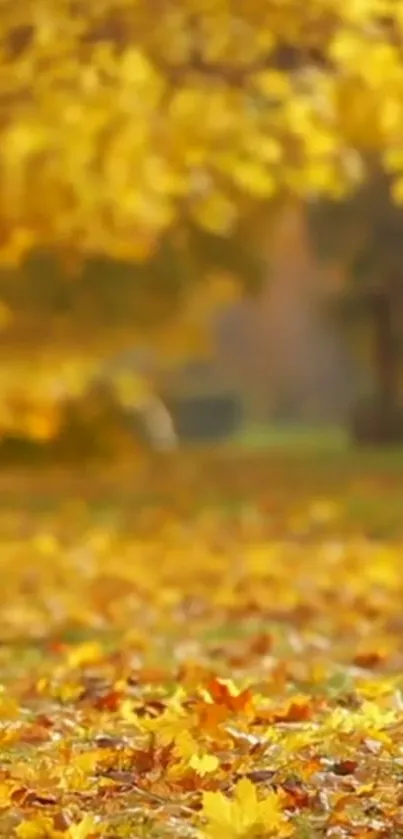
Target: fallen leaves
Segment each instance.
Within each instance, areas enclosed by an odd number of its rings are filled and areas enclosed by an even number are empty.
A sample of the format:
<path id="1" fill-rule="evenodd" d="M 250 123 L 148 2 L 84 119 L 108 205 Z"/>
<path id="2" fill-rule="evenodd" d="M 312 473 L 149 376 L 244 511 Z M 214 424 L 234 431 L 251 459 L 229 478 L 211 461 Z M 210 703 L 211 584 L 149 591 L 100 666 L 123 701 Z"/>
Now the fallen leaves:
<path id="1" fill-rule="evenodd" d="M 293 831 L 282 810 L 280 795 L 272 791 L 267 794 L 263 800 L 258 800 L 256 788 L 250 780 L 244 778 L 237 782 L 232 800 L 221 793 L 205 792 L 203 798 L 203 814 L 207 821 L 206 835 L 212 839 L 238 839 L 268 836 L 285 837 L 290 835 Z"/>
<path id="2" fill-rule="evenodd" d="M 66 830 L 60 830 L 53 819 L 42 816 L 40 816 L 32 820 L 21 822 L 16 829 L 16 834 L 19 839 L 96 839 L 101 835 L 99 831 L 96 819 L 92 815 L 87 815 L 78 823 L 69 825 Z"/>
<path id="3" fill-rule="evenodd" d="M 385 538 L 381 546 L 365 535 L 365 519 L 352 527 L 348 519 L 349 496 L 332 482 L 318 493 L 307 472 L 297 488 L 286 469 L 281 485 L 269 463 L 248 473 L 248 464 L 221 460 L 193 472 L 191 488 L 184 478 L 186 470 L 152 476 L 157 502 L 142 507 L 121 482 L 116 500 L 81 500 L 80 515 L 72 516 L 75 500 L 59 498 L 52 510 L 41 510 L 19 492 L 16 511 L 6 507 L 0 512 L 0 569 L 8 585 L 0 614 L 0 837 L 23 839 L 155 839 L 262 839 L 268 837 L 349 837 L 375 839 L 402 834 L 403 701 L 401 540 Z M 295 513 L 298 509 L 298 528 L 312 527 L 312 510 L 320 496 L 325 510 L 337 509 L 337 516 L 321 516 L 321 531 L 309 539 L 295 531 Z M 241 497 L 231 509 L 205 501 L 211 490 L 230 500 L 236 474 Z M 278 509 L 278 516 L 266 516 L 267 506 Z"/>

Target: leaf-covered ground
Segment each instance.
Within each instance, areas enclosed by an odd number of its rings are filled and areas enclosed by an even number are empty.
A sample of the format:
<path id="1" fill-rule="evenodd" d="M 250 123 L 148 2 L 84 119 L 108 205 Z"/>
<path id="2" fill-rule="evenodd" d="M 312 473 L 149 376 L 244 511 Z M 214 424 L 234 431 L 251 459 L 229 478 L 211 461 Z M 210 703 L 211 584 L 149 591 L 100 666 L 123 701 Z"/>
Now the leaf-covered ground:
<path id="1" fill-rule="evenodd" d="M 0 570 L 3 583 L 0 616 L 0 837 L 27 839 L 88 839 L 128 837 L 135 839 L 249 839 L 294 836 L 298 839 L 403 837 L 403 468 L 381 460 L 267 457 L 258 453 L 241 457 L 213 455 L 155 464 L 150 472 L 133 477 L 128 468 L 84 473 L 80 476 L 3 476 L 0 482 Z"/>

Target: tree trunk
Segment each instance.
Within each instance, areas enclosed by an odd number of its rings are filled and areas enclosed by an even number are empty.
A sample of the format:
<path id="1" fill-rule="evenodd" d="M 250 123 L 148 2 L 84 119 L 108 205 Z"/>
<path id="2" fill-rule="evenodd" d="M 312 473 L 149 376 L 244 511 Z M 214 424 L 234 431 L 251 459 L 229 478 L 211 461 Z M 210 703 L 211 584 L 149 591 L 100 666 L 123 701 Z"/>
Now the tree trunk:
<path id="1" fill-rule="evenodd" d="M 403 441 L 403 411 L 400 405 L 399 392 L 399 351 L 396 341 L 394 326 L 394 297 L 386 288 L 371 296 L 369 303 L 369 314 L 372 330 L 372 370 L 374 378 L 374 393 L 359 403 L 353 415 L 352 428 L 353 439 L 358 443 L 380 445 L 396 444 Z"/>
<path id="2" fill-rule="evenodd" d="M 395 407 L 398 403 L 399 377 L 399 368 L 398 351 L 394 334 L 393 313 L 393 297 L 386 291 L 382 291 L 372 297 L 370 304 L 370 317 L 372 322 L 373 336 L 373 355 L 372 359 L 376 394 L 382 402 L 385 407 Z"/>

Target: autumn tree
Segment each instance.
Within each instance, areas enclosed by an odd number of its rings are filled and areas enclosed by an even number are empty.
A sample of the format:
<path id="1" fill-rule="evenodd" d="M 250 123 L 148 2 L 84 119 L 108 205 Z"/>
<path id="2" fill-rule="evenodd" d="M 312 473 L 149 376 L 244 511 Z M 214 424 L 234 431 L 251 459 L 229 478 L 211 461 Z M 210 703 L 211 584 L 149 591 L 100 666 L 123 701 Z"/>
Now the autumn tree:
<path id="1" fill-rule="evenodd" d="M 195 231 L 235 244 L 239 224 L 248 249 L 263 249 L 267 225 L 277 201 L 326 197 L 339 202 L 367 178 L 374 160 L 393 169 L 393 193 L 396 200 L 403 198 L 403 162 L 401 151 L 403 123 L 402 0 L 351 0 L 347 5 L 335 0 L 235 0 L 230 4 L 221 0 L 142 0 L 3 0 L 0 11 L 0 255 L 5 269 L 17 267 L 42 250 L 55 256 L 75 287 L 66 294 L 77 299 L 72 309 L 65 308 L 65 343 L 70 353 L 77 322 L 86 337 L 97 334 L 95 344 L 103 344 L 93 319 L 94 309 L 78 275 L 108 259 L 123 265 L 132 278 L 127 299 L 137 299 L 136 311 L 151 312 L 153 322 L 177 321 L 195 287 L 214 267 L 214 257 L 207 270 L 195 270 Z M 175 251 L 175 266 L 156 287 L 147 268 L 164 259 L 166 243 Z M 31 308 L 32 331 L 23 332 L 38 346 L 45 308 L 34 302 Z M 8 343 L 19 347 L 24 319 L 6 319 L 9 331 Z M 46 327 L 60 335 L 60 318 L 47 317 Z M 36 271 L 30 296 L 41 301 Z M 115 334 L 130 336 L 119 323 L 115 309 Z M 122 304 L 123 321 L 134 307 Z"/>

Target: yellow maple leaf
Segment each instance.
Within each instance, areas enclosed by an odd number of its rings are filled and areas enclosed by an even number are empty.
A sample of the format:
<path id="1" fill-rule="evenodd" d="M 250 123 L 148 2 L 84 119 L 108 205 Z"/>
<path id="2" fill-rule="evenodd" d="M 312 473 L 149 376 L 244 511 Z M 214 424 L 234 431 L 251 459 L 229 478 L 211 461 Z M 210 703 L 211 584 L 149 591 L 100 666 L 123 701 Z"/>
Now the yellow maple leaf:
<path id="1" fill-rule="evenodd" d="M 175 737 L 175 742 L 174 755 L 181 759 L 191 759 L 193 755 L 197 752 L 197 743 L 189 732 L 186 729 L 181 732 Z"/>
<path id="2" fill-rule="evenodd" d="M 54 829 L 52 819 L 42 816 L 33 819 L 25 820 L 18 825 L 15 830 L 18 839 L 61 839 L 67 835 Z"/>
<path id="3" fill-rule="evenodd" d="M 287 820 L 282 810 L 281 797 L 271 790 L 263 801 L 258 800 L 256 788 L 249 779 L 243 778 L 238 782 L 232 801 L 221 793 L 205 792 L 203 798 L 203 814 L 207 822 L 205 834 L 210 839 L 251 839 L 263 835 L 267 836 L 286 837 L 292 833 L 292 827 Z"/>
<path id="4" fill-rule="evenodd" d="M 197 754 L 193 754 L 189 762 L 189 766 L 199 775 L 202 777 L 207 774 L 214 772 L 219 766 L 219 762 L 218 758 L 214 755 L 207 753 L 201 755 Z"/>
<path id="5" fill-rule="evenodd" d="M 70 650 L 67 657 L 67 663 L 69 667 L 73 669 L 82 667 L 83 666 L 94 663 L 102 659 L 103 653 L 101 645 L 97 642 L 86 642 L 75 647 Z"/>
<path id="6" fill-rule="evenodd" d="M 69 839 L 86 839 L 91 835 L 98 834 L 96 818 L 90 814 L 86 814 L 82 820 L 78 823 L 70 826 L 66 834 Z"/>
<path id="7" fill-rule="evenodd" d="M 97 822 L 93 815 L 87 814 L 80 822 L 72 825 L 68 828 L 67 832 L 62 832 L 54 828 L 52 820 L 48 817 L 40 816 L 34 819 L 22 821 L 15 830 L 18 839 L 64 839 L 86 839 L 90 836 L 99 834 L 97 827 Z"/>
<path id="8" fill-rule="evenodd" d="M 161 744 L 165 745 L 175 740 L 178 735 L 183 731 L 185 727 L 191 725 L 191 719 L 182 708 L 168 707 L 160 716 L 155 719 L 146 719 L 142 721 L 142 729 L 154 733 Z"/>

